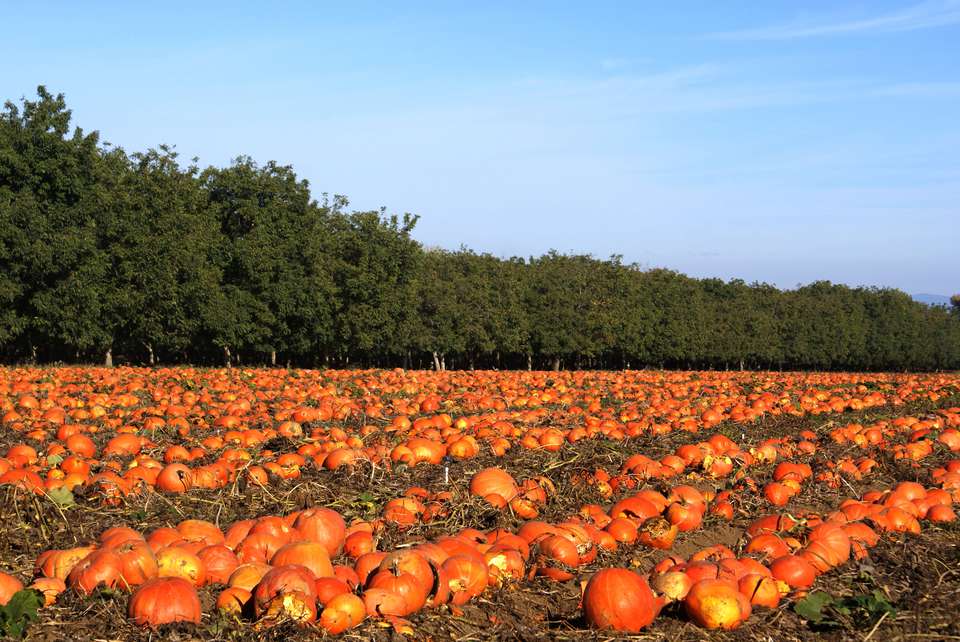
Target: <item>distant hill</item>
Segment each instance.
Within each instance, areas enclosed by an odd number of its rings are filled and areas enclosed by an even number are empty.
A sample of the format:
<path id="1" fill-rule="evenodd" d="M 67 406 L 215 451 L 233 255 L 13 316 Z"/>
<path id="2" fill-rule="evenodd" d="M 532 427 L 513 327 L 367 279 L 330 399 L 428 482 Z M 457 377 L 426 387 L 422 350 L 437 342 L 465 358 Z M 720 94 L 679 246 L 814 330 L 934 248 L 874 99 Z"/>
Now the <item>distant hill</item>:
<path id="1" fill-rule="evenodd" d="M 950 297 L 945 295 L 921 293 L 911 295 L 913 299 L 919 302 L 930 305 L 935 305 L 950 306 Z"/>

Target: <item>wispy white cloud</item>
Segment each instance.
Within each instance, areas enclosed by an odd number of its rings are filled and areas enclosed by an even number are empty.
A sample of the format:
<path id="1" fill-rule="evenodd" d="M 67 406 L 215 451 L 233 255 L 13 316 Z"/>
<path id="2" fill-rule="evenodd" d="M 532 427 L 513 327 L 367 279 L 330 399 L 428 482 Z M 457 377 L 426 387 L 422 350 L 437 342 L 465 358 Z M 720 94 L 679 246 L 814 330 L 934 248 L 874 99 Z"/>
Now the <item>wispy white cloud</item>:
<path id="1" fill-rule="evenodd" d="M 629 66 L 630 61 L 624 58 L 607 58 L 600 61 L 601 68 L 605 71 L 611 71 L 623 69 Z"/>
<path id="2" fill-rule="evenodd" d="M 902 83 L 879 88 L 874 92 L 877 96 L 900 97 L 960 97 L 960 82 L 946 81 L 942 82 Z"/>
<path id="3" fill-rule="evenodd" d="M 710 34 L 708 38 L 724 40 L 788 40 L 815 37 L 850 35 L 866 35 L 902 32 L 941 27 L 960 24 L 960 0 L 932 0 L 910 6 L 898 11 L 854 20 L 826 22 L 797 23 L 786 25 L 777 25 L 759 28 Z"/>

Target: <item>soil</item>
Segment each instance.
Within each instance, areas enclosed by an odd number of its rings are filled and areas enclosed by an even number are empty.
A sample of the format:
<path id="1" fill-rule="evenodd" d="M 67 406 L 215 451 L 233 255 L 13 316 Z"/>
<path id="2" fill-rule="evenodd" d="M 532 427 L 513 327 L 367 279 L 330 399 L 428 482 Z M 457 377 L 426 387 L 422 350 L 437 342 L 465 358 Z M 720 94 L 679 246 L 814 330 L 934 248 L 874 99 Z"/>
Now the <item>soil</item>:
<path id="1" fill-rule="evenodd" d="M 621 442 L 583 440 L 553 453 L 513 448 L 501 459 L 486 453 L 471 460 L 449 462 L 445 484 L 444 466 L 398 467 L 391 471 L 365 466 L 352 470 L 306 470 L 298 481 L 277 481 L 266 488 L 240 482 L 220 492 L 193 492 L 173 499 L 153 492 L 131 498 L 119 507 L 104 506 L 99 498 L 78 493 L 76 505 L 62 510 L 49 501 L 9 487 L 0 489 L 0 554 L 7 571 L 30 577 L 37 553 L 50 548 L 65 548 L 88 542 L 109 526 L 126 524 L 144 532 L 189 518 L 209 519 L 224 528 L 236 520 L 319 505 L 334 507 L 347 518 L 375 516 L 384 503 L 412 486 L 454 492 L 450 514 L 444 520 L 404 530 L 386 528 L 379 544 L 380 549 L 448 534 L 466 526 L 483 529 L 519 526 L 520 520 L 470 497 L 466 491 L 471 474 L 489 465 L 503 466 L 518 478 L 547 475 L 558 489 L 540 516 L 547 522 L 574 514 L 583 503 L 609 504 L 590 485 L 573 483 L 577 474 L 602 468 L 614 474 L 627 457 L 638 452 L 656 459 L 691 441 L 691 435 L 676 431 L 664 436 L 646 436 Z M 731 632 L 708 632 L 689 623 L 675 607 L 669 607 L 637 640 L 960 640 L 960 526 L 924 524 L 923 534 L 886 537 L 862 563 L 851 563 L 818 579 L 815 587 L 839 598 L 881 591 L 896 611 L 880 619 L 852 616 L 818 629 L 800 617 L 788 599 L 775 610 L 757 608 L 745 625 Z M 587 629 L 579 610 L 580 586 L 577 580 L 561 583 L 540 578 L 488 592 L 460 609 L 424 610 L 410 617 L 417 640 L 604 640 L 620 638 Z M 205 615 L 202 626 L 169 626 L 153 631 L 136 628 L 126 619 L 126 595 L 105 590 L 85 600 L 68 591 L 29 628 L 27 640 L 306 640 L 324 638 L 321 632 L 284 625 L 264 630 L 213 616 L 216 588 L 201 589 Z M 880 466 L 862 482 L 849 480 L 837 490 L 811 481 L 785 510 L 810 509 L 825 513 L 834 510 L 842 499 L 901 480 L 917 480 L 930 486 L 929 469 L 955 456 L 941 448 L 918 468 L 892 459 L 888 452 L 872 451 Z M 824 436 L 834 425 L 909 414 L 921 416 L 937 407 L 957 406 L 960 400 L 954 397 L 925 403 L 846 414 L 829 422 L 822 417 L 768 417 L 747 429 L 730 423 L 717 427 L 744 446 L 807 429 Z M 708 545 L 722 543 L 737 551 L 745 526 L 771 509 L 759 499 L 745 495 L 732 523 L 710 516 L 699 530 L 679 536 L 670 554 L 686 556 Z M 646 571 L 668 553 L 638 546 L 600 555 L 594 563 L 579 570 L 581 579 L 600 568 L 619 565 Z M 383 622 L 369 621 L 341 637 L 347 640 L 408 640 Z M 836 444 L 824 437 L 816 454 L 807 459 L 814 465 L 865 452 Z M 755 481 L 762 486 L 773 469 L 751 468 Z M 269 446 L 278 451 L 289 445 L 282 441 Z"/>

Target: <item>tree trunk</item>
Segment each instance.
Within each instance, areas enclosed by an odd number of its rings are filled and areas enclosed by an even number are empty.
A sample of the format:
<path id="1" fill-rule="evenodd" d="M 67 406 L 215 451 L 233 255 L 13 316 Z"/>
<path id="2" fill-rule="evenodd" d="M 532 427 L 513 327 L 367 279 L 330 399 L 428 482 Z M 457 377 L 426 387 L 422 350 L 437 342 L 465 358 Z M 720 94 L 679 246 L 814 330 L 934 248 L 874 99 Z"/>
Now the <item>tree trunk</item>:
<path id="1" fill-rule="evenodd" d="M 446 371 L 445 354 L 441 353 L 440 357 L 440 361 L 441 371 Z"/>
<path id="2" fill-rule="evenodd" d="M 554 357 L 553 359 L 552 366 L 552 370 L 555 371 L 559 371 L 560 369 L 561 361 L 559 357 Z"/>
<path id="3" fill-rule="evenodd" d="M 276 350 L 272 350 L 270 359 L 271 367 L 276 367 Z"/>
<path id="4" fill-rule="evenodd" d="M 104 366 L 112 368 L 113 366 L 112 348 L 108 348 L 105 353 Z"/>
<path id="5" fill-rule="evenodd" d="M 527 358 L 527 369 L 528 371 L 532 371 L 532 355 L 528 353 Z"/>
<path id="6" fill-rule="evenodd" d="M 225 364 L 227 368 L 231 368 L 232 366 L 231 352 L 228 346 L 224 345 L 223 349 Z"/>
<path id="7" fill-rule="evenodd" d="M 30 346 L 30 363 L 35 364 L 37 360 L 37 348 L 31 341 Z"/>
<path id="8" fill-rule="evenodd" d="M 148 353 L 148 362 L 151 367 L 155 365 L 155 356 L 152 344 L 148 343 L 144 345 L 146 346 Z"/>
<path id="9" fill-rule="evenodd" d="M 432 354 L 433 362 L 435 371 L 439 372 L 441 368 L 439 359 L 437 351 L 433 351 Z"/>

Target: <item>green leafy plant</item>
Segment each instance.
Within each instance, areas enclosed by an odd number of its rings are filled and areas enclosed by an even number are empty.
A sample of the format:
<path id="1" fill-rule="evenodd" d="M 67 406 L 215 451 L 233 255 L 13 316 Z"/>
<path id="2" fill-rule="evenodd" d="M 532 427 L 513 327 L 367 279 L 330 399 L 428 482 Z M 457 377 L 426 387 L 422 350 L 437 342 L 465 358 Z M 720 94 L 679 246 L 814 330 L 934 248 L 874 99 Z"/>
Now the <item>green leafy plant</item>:
<path id="1" fill-rule="evenodd" d="M 38 611 L 43 603 L 42 594 L 38 591 L 30 589 L 25 589 L 14 594 L 9 602 L 4 606 L 0 607 L 0 633 L 8 637 L 23 638 L 30 624 L 38 620 Z"/>
<path id="2" fill-rule="evenodd" d="M 53 501 L 61 507 L 64 508 L 71 506 L 75 504 L 75 498 L 71 490 L 62 487 L 60 488 L 55 488 L 47 491 L 47 496 Z"/>
<path id="3" fill-rule="evenodd" d="M 356 497 L 352 502 L 352 506 L 357 513 L 368 516 L 378 514 L 380 509 L 379 504 L 373 494 L 368 492 L 363 492 Z"/>
<path id="4" fill-rule="evenodd" d="M 836 628 L 846 626 L 854 628 L 872 626 L 886 615 L 896 615 L 896 610 L 881 589 L 876 589 L 869 593 L 837 598 L 824 591 L 814 591 L 795 603 L 794 608 L 795 612 L 818 628 Z"/>

